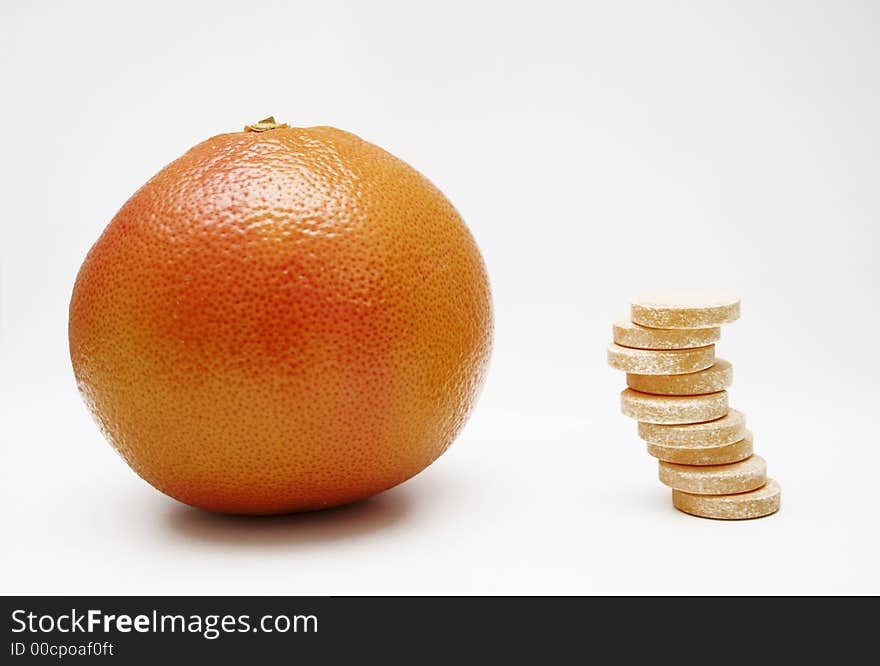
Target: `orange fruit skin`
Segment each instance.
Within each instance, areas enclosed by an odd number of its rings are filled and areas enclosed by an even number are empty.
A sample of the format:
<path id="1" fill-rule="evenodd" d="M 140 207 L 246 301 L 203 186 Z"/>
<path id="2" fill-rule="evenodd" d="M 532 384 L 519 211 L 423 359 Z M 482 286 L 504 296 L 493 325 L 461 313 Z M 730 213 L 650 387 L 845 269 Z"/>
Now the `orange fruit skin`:
<path id="1" fill-rule="evenodd" d="M 318 509 L 355 501 L 395 486 L 427 467 L 450 446 L 469 414 L 483 378 L 491 347 L 492 311 L 487 276 L 479 250 L 456 210 L 435 186 L 405 162 L 350 133 L 329 127 L 286 128 L 225 134 L 204 141 L 159 172 L 123 205 L 86 257 L 73 288 L 69 317 L 70 355 L 80 391 L 108 440 L 140 476 L 164 493 L 193 506 L 228 513 L 267 514 Z"/>

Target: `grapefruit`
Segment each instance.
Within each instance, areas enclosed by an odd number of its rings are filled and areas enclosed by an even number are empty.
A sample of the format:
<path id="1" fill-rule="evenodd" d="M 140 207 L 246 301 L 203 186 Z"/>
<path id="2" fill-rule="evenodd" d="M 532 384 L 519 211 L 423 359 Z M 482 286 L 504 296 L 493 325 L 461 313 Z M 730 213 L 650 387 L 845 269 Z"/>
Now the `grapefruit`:
<path id="1" fill-rule="evenodd" d="M 241 131 L 219 135 L 200 143 L 156 174 L 123 205 L 89 252 L 74 284 L 69 313 L 70 353 L 78 387 L 105 436 L 137 474 L 159 490 L 187 504 L 225 513 L 266 514 L 318 509 L 355 501 L 395 486 L 427 467 L 450 446 L 471 411 L 491 352 L 492 312 L 488 279 L 478 248 L 455 208 L 433 184 L 405 162 L 353 134 L 330 127 L 295 128 L 266 119 Z"/>

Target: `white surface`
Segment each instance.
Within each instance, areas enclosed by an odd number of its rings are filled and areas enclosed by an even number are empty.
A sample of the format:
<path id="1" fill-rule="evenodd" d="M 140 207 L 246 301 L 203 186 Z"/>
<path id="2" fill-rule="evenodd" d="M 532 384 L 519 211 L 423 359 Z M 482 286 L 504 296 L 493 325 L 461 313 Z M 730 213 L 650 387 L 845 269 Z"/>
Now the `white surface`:
<path id="1" fill-rule="evenodd" d="M 438 3 L 352 3 L 290 3 L 3 3 L 0 17 L 3 146 L 0 167 L 3 192 L 0 333 L 2 404 L 0 593 L 560 593 L 880 593 L 877 478 L 880 462 L 877 422 L 878 245 L 880 141 L 880 7 L 871 3 Z M 271 113 L 290 124 L 331 124 L 356 132 L 411 162 L 441 186 L 467 219 L 485 255 L 494 289 L 497 335 L 489 381 L 471 423 L 451 450 L 419 477 L 371 501 L 326 513 L 260 520 L 223 518 L 178 505 L 137 478 L 102 440 L 76 393 L 66 349 L 66 308 L 75 273 L 88 248 L 124 200 L 162 165 L 211 134 L 233 130 Z M 744 524 L 707 521 L 677 513 L 630 421 L 618 412 L 623 377 L 604 364 L 613 321 L 640 290 L 679 285 L 724 288 L 743 296 L 743 320 L 725 328 L 718 349 L 736 368 L 730 403 L 745 412 L 759 452 L 783 487 L 782 513 Z"/>

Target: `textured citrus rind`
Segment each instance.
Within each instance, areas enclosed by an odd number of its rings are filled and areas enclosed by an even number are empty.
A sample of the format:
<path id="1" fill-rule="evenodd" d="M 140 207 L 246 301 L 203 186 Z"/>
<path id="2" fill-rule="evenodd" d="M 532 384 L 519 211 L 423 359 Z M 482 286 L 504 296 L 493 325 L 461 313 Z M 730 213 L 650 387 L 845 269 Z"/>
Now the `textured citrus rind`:
<path id="1" fill-rule="evenodd" d="M 488 282 L 479 250 L 456 210 L 437 188 L 409 165 L 357 136 L 327 126 L 223 134 L 201 143 L 159 172 L 124 204 L 89 253 L 79 273 L 71 298 L 69 333 L 72 362 L 81 392 L 107 438 L 138 474 L 163 492 L 194 506 L 233 513 L 277 513 L 329 507 L 367 497 L 409 479 L 444 452 L 464 424 L 481 384 L 491 345 L 492 313 Z"/>

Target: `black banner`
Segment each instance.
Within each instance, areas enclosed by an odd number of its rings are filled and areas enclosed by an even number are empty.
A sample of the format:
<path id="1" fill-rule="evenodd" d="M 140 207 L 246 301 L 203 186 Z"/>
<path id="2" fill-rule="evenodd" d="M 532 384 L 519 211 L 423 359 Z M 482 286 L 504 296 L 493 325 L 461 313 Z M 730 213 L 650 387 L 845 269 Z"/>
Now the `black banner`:
<path id="1" fill-rule="evenodd" d="M 726 654 L 755 654 L 753 641 L 760 641 L 763 656 L 775 646 L 787 658 L 807 647 L 816 658 L 820 643 L 840 632 L 834 655 L 839 658 L 875 631 L 877 599 L 865 599 L 872 609 L 854 609 L 849 601 L 833 600 L 831 610 L 815 600 L 733 598 L 458 598 L 196 597 L 1 597 L 5 641 L 0 654 L 0 663 L 157 663 L 277 663 L 330 663 L 385 659 L 410 663 L 441 658 L 470 663 L 475 655 L 517 657 L 517 662 L 564 663 L 613 652 L 615 663 L 649 653 L 670 658 L 703 649 Z"/>

